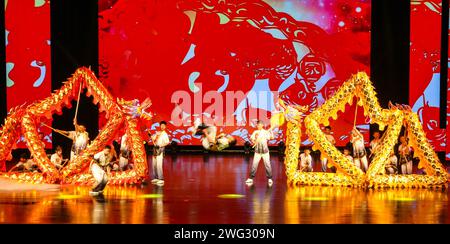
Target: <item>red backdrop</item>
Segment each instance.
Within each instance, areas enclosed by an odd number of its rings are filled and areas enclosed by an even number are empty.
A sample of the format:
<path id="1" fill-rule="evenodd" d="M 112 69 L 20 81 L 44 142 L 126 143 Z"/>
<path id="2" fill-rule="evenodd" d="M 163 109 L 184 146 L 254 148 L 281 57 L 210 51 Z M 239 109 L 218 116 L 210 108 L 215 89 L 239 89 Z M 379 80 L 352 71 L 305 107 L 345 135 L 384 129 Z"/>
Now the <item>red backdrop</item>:
<path id="1" fill-rule="evenodd" d="M 411 0 L 410 47 L 410 80 L 409 101 L 414 111 L 418 113 L 423 124 L 423 128 L 436 151 L 445 151 L 446 145 L 446 130 L 440 128 L 440 69 L 441 47 L 442 9 L 442 0 L 421 1 Z"/>
<path id="2" fill-rule="evenodd" d="M 25 103 L 29 104 L 35 101 L 50 96 L 51 88 L 50 36 L 50 5 L 49 1 L 41 0 L 30 0 L 12 1 L 5 1 L 6 56 L 7 74 L 7 105 L 8 109 Z M 39 129 L 44 135 L 44 139 L 47 147 L 51 147 L 51 131 L 44 127 Z M 23 136 L 18 143 L 18 147 L 25 147 Z"/>
<path id="3" fill-rule="evenodd" d="M 317 1 L 222 1 L 160 0 L 150 1 L 138 0 L 99 1 L 99 29 L 100 77 L 114 95 L 128 99 L 150 97 L 153 102 L 152 110 L 156 113 L 155 122 L 162 119 L 170 121 L 175 105 L 171 100 L 173 93 L 183 91 L 194 101 L 195 95 L 204 94 L 209 91 L 214 91 L 223 97 L 222 106 L 233 101 L 227 100 L 226 91 L 241 91 L 246 94 L 250 91 L 268 91 L 265 105 L 253 99 L 244 97 L 233 103 L 242 105 L 233 111 L 213 115 L 214 121 L 231 119 L 236 125 L 219 127 L 225 132 L 235 135 L 240 143 L 251 134 L 253 121 L 248 116 L 253 110 L 269 115 L 274 108 L 272 91 L 279 92 L 283 98 L 293 103 L 310 105 L 312 111 L 328 97 L 352 74 L 362 70 L 369 73 L 370 49 L 370 1 L 329 0 Z M 168 125 L 172 138 L 182 144 L 199 144 L 198 140 L 191 137 L 187 130 L 194 118 L 195 108 L 192 104 L 192 111 L 185 111 L 184 121 L 186 126 Z M 349 108 L 347 112 L 331 125 L 340 146 L 349 141 L 347 136 L 353 124 L 354 108 Z M 359 116 L 357 124 L 367 133 L 368 127 L 363 117 Z M 211 102 L 204 101 L 200 112 L 205 112 Z M 277 131 L 278 138 L 271 143 L 279 141 L 283 136 L 283 131 Z M 201 93 L 195 90 L 202 85 Z M 305 138 L 304 143 L 310 143 Z"/>

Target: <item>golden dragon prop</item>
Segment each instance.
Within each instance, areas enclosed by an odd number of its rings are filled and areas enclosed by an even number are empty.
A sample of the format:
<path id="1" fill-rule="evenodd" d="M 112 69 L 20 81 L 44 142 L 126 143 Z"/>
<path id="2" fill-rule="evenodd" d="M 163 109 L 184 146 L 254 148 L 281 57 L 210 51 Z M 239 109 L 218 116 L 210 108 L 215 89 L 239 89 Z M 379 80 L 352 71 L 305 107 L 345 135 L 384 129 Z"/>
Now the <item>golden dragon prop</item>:
<path id="1" fill-rule="evenodd" d="M 130 170 L 111 173 L 109 184 L 115 185 L 122 184 L 132 184 L 140 182 L 148 177 L 148 165 L 143 140 L 138 126 L 140 118 L 151 119 L 148 114 L 143 114 L 139 117 L 133 116 L 124 107 L 131 102 L 121 99 L 115 100 L 90 69 L 83 67 L 76 70 L 72 77 L 67 80 L 61 88 L 52 93 L 50 97 L 34 103 L 26 107 L 22 106 L 11 110 L 0 132 L 0 161 L 5 161 L 21 132 L 24 136 L 28 147 L 41 172 L 26 173 L 12 172 L 2 175 L 21 182 L 38 183 L 63 183 L 87 185 L 92 185 L 94 180 L 88 169 L 94 155 L 111 142 L 121 127 L 125 125 L 125 130 L 128 136 L 135 168 Z M 64 106 L 70 106 L 70 102 L 76 97 L 80 86 L 87 89 L 87 96 L 93 96 L 95 104 L 99 103 L 101 111 L 106 111 L 107 123 L 95 139 L 89 145 L 84 152 L 60 171 L 52 164 L 46 154 L 44 146 L 39 137 L 37 128 L 42 117 L 50 118 L 54 112 L 61 111 Z"/>
<path id="2" fill-rule="evenodd" d="M 305 117 L 304 122 L 307 134 L 314 144 L 312 150 L 320 150 L 322 155 L 330 160 L 331 164 L 337 168 L 337 173 L 303 172 L 297 170 L 301 139 L 301 112 L 297 107 L 288 106 L 283 113 L 274 115 L 271 120 L 272 127 L 281 126 L 284 122 L 283 116 L 287 118 L 287 133 L 285 157 L 285 164 L 288 183 L 294 185 L 315 185 L 365 187 L 400 187 L 404 188 L 435 187 L 447 187 L 448 174 L 427 139 L 423 130 L 417 114 L 409 110 L 395 107 L 388 109 L 381 108 L 378 102 L 374 88 L 366 73 L 360 72 L 349 79 L 337 90 L 335 94 L 317 109 Z M 352 104 L 355 96 L 359 98 L 358 106 L 364 106 L 364 115 L 369 116 L 371 123 L 377 123 L 382 131 L 387 125 L 386 133 L 381 142 L 381 147 L 374 153 L 374 157 L 366 175 L 348 159 L 333 145 L 328 140 L 320 128 L 320 124 L 328 125 L 330 118 L 336 119 L 339 111 L 344 112 L 346 104 Z M 407 128 L 409 141 L 414 150 L 414 155 L 420 159 L 419 168 L 425 168 L 426 175 L 386 175 L 385 166 L 398 138 L 403 125 Z"/>
<path id="3" fill-rule="evenodd" d="M 282 113 L 274 114 L 271 120 L 271 127 L 280 126 L 287 120 L 287 131 L 285 164 L 288 183 L 295 185 L 325 185 L 363 187 L 446 187 L 448 175 L 425 136 L 418 115 L 408 110 L 396 108 L 384 109 L 380 107 L 373 87 L 367 75 L 361 72 L 346 81 L 331 98 L 310 114 L 304 120 L 306 131 L 314 143 L 313 150 L 319 150 L 337 169 L 337 173 L 300 172 L 297 168 L 301 137 L 301 116 L 305 109 L 298 106 L 285 106 Z M 117 185 L 138 183 L 148 177 L 148 169 L 143 140 L 138 127 L 140 118 L 151 119 L 147 113 L 132 114 L 126 107 L 133 102 L 120 99 L 115 100 L 90 69 L 80 67 L 63 86 L 49 97 L 25 107 L 12 108 L 0 132 L 0 162 L 7 158 L 21 132 L 24 136 L 28 146 L 42 173 L 21 173 L 15 172 L 3 174 L 9 178 L 24 182 L 39 183 L 64 183 L 90 185 L 94 183 L 92 176 L 88 172 L 88 167 L 92 160 L 93 155 L 101 150 L 110 142 L 121 127 L 125 125 L 135 165 L 134 169 L 121 172 L 111 172 L 109 184 Z M 87 96 L 94 96 L 94 103 L 100 103 L 100 111 L 105 111 L 108 121 L 104 128 L 83 153 L 59 172 L 46 155 L 43 143 L 39 141 L 37 128 L 41 117 L 50 118 L 55 111 L 61 111 L 63 106 L 68 106 L 75 97 L 80 86 L 87 88 Z M 381 129 L 388 126 L 381 143 L 381 148 L 374 153 L 374 158 L 366 175 L 329 142 L 320 128 L 321 124 L 328 125 L 330 117 L 336 119 L 339 111 L 345 111 L 345 104 L 352 104 L 354 96 L 359 98 L 358 104 L 364 107 L 365 115 L 370 117 L 371 123 L 378 123 Z M 425 168 L 427 175 L 386 175 L 384 169 L 389 156 L 397 140 L 403 125 L 408 129 L 408 137 L 416 156 L 420 159 L 419 168 Z"/>

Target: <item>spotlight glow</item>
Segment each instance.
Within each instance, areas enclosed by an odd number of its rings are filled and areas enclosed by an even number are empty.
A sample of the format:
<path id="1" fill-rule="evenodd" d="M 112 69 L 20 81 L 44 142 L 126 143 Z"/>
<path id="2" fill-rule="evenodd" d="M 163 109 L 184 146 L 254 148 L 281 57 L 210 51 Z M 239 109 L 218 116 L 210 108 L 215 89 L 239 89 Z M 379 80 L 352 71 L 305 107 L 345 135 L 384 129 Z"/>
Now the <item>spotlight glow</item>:
<path id="1" fill-rule="evenodd" d="M 65 194 L 61 194 L 55 199 L 65 200 L 72 199 L 76 199 L 81 198 L 84 196 L 78 195 L 73 195 Z"/>
<path id="2" fill-rule="evenodd" d="M 417 200 L 415 198 L 401 197 L 394 197 L 396 198 L 391 199 L 395 201 L 408 202 L 413 202 Z"/>
<path id="3" fill-rule="evenodd" d="M 313 201 L 326 201 L 329 199 L 326 197 L 305 197 L 300 200 Z"/>
<path id="4" fill-rule="evenodd" d="M 146 198 L 144 199 L 148 198 L 152 199 L 157 198 L 161 198 L 164 196 L 161 194 L 141 194 L 143 195 L 138 195 L 137 198 Z"/>
<path id="5" fill-rule="evenodd" d="M 217 196 L 220 198 L 232 199 L 235 198 L 242 198 L 246 195 L 236 194 L 222 194 Z"/>

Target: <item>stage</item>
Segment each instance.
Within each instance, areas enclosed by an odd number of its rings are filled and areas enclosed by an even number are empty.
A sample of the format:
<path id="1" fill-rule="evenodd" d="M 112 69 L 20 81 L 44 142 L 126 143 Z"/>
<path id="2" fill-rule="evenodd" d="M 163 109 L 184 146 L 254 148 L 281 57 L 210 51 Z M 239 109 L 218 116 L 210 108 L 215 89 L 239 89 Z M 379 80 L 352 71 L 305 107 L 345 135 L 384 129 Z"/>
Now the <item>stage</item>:
<path id="1" fill-rule="evenodd" d="M 287 186 L 282 158 L 274 153 L 271 158 L 275 184 L 268 188 L 262 161 L 257 173 L 254 186 L 248 187 L 244 182 L 248 176 L 249 165 L 253 155 L 235 154 L 181 154 L 175 155 L 167 155 L 164 164 L 165 186 L 157 186 L 150 184 L 138 186 L 108 186 L 102 198 L 89 196 L 90 187 L 80 187 L 69 185 L 61 186 L 59 190 L 57 185 L 35 185 L 35 187 L 14 187 L 1 180 L 0 195 L 0 223 L 108 223 L 112 224 L 127 223 L 166 224 L 252 224 L 337 223 L 450 223 L 449 202 L 449 190 L 405 189 L 368 190 L 343 187 L 332 187 L 302 186 L 294 188 Z M 315 164 L 315 171 L 319 170 L 320 165 Z"/>

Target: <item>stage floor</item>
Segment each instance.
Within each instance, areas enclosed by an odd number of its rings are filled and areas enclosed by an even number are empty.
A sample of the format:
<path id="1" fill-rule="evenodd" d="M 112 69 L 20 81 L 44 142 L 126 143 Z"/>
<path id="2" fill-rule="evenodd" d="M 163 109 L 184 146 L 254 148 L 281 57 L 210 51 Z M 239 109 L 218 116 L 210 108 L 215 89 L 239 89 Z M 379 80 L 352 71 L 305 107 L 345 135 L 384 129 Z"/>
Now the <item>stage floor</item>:
<path id="1" fill-rule="evenodd" d="M 250 187 L 245 185 L 251 156 L 245 156 L 240 154 L 224 155 L 181 155 L 175 157 L 167 155 L 164 165 L 165 185 L 161 187 L 150 184 L 141 186 L 107 187 L 103 197 L 89 197 L 89 187 L 62 186 L 58 192 L 48 187 L 37 190 L 24 189 L 6 190 L 8 187 L 0 185 L 0 223 L 147 223 L 154 224 L 165 223 L 184 224 L 215 223 L 219 224 L 234 223 L 256 223 L 260 224 L 279 223 L 450 223 L 449 192 L 440 190 L 368 190 L 334 187 L 307 187 L 291 188 L 287 186 L 282 159 L 275 155 L 271 157 L 274 174 L 274 184 L 271 188 L 267 187 L 263 163 L 260 163 L 254 186 Z"/>

